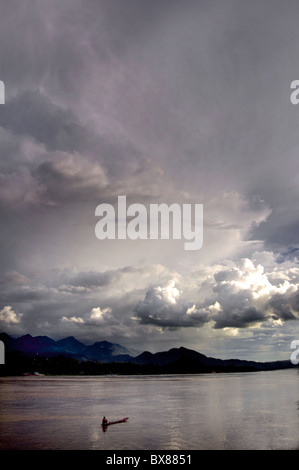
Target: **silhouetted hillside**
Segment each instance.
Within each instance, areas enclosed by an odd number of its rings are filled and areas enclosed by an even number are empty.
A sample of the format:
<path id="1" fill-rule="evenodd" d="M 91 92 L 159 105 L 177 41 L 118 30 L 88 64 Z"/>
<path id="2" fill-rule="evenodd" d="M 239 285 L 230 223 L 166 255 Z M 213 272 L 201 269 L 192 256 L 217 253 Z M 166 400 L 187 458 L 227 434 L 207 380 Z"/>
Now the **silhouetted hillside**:
<path id="1" fill-rule="evenodd" d="M 46 336 L 38 336 L 34 337 L 29 334 L 16 338 L 11 337 L 5 333 L 0 333 L 0 340 L 4 341 L 6 352 L 18 351 L 23 354 L 29 356 L 37 355 L 44 357 L 50 357 L 58 355 L 62 355 L 80 360 L 89 360 L 105 362 L 112 362 L 110 361 L 120 362 L 131 359 L 134 355 L 134 351 L 117 344 L 106 341 L 97 342 L 88 346 L 82 343 L 72 336 L 56 341 Z"/>
<path id="2" fill-rule="evenodd" d="M 296 367 L 288 360 L 284 361 L 262 362 L 249 361 L 236 359 L 219 359 L 206 356 L 196 351 L 182 347 L 156 353 L 146 351 L 135 357 L 130 354 L 130 350 L 121 345 L 105 341 L 97 342 L 89 346 L 84 345 L 72 336 L 56 341 L 46 336 L 37 336 L 25 335 L 18 338 L 13 338 L 5 333 L 1 333 L 0 338 L 5 344 L 5 364 L 0 367 L 0 375 L 17 375 L 27 372 L 32 373 L 36 371 L 45 374 L 148 374 L 181 373 L 246 372 L 292 368 Z"/>

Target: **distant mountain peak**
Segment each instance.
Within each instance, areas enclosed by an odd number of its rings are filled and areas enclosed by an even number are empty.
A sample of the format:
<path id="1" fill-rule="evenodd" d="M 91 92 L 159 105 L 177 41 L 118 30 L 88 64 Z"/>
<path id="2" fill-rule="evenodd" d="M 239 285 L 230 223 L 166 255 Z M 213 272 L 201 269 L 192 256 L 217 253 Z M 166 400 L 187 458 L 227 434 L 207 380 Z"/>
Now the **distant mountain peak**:
<path id="1" fill-rule="evenodd" d="M 33 336 L 27 334 L 14 338 L 2 332 L 0 336 L 10 351 L 19 351 L 27 355 L 33 355 L 37 354 L 45 356 L 62 355 L 71 356 L 79 360 L 90 360 L 102 362 L 119 361 L 129 360 L 136 355 L 133 350 L 131 350 L 119 344 L 109 342 L 105 340 L 96 342 L 89 346 L 79 341 L 73 336 L 69 336 L 56 341 L 46 336 Z"/>
<path id="2" fill-rule="evenodd" d="M 63 338 L 61 339 L 56 341 L 56 343 L 60 343 L 64 342 L 67 343 L 65 342 L 75 343 L 84 344 L 82 343 L 73 336 L 69 336 L 65 338 Z"/>

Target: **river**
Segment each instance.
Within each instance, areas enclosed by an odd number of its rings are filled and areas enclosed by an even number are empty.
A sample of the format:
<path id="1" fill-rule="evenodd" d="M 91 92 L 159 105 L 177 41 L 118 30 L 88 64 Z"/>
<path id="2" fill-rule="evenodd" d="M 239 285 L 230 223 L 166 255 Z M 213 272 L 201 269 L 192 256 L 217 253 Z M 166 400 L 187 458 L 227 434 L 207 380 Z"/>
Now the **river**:
<path id="1" fill-rule="evenodd" d="M 0 377 L 0 449 L 31 450 L 43 449 L 78 450 L 158 450 L 286 450 L 299 448 L 299 413 L 298 409 L 299 391 L 299 375 L 295 369 L 265 372 L 188 375 L 139 376 L 79 376 L 54 376 Z M 129 416 L 128 422 L 112 425 L 103 431 L 101 422 L 103 414 L 110 420 Z"/>

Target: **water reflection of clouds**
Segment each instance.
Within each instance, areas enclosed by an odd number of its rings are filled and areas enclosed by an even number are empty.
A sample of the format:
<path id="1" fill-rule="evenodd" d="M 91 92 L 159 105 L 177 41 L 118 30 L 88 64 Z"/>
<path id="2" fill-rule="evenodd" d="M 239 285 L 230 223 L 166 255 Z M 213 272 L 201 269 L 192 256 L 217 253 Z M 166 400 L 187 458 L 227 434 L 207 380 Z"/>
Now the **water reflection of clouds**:
<path id="1" fill-rule="evenodd" d="M 27 449 L 48 448 L 58 449 L 141 450 L 167 449 L 172 450 L 215 449 L 298 449 L 298 379 L 296 370 L 286 370 L 273 372 L 196 375 L 192 376 L 136 377 L 103 378 L 95 377 L 87 381 L 80 377 L 75 377 L 68 381 L 68 393 L 63 397 L 65 382 L 63 378 L 49 378 L 45 381 L 31 382 L 31 387 L 22 387 L 22 379 L 11 380 L 0 378 L 1 389 L 0 402 L 0 426 L 5 427 L 5 436 L 1 433 L 0 447 Z M 114 425 L 104 433 L 100 424 L 104 414 L 110 419 L 129 415 L 128 422 Z M 22 401 L 18 403 L 20 386 L 22 390 Z"/>

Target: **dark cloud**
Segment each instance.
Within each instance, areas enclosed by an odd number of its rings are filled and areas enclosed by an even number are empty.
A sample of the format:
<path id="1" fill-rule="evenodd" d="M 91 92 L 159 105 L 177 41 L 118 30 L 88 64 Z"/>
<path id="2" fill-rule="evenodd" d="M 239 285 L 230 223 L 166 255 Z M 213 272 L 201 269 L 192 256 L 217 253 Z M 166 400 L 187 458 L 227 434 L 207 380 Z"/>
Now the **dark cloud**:
<path id="1" fill-rule="evenodd" d="M 215 322 L 214 328 L 218 329 L 231 327 L 234 328 L 245 328 L 251 326 L 255 324 L 259 324 L 264 321 L 268 317 L 262 312 L 257 310 L 257 307 L 251 306 L 245 307 L 243 310 L 239 309 L 237 305 L 233 310 L 228 311 L 224 311 L 219 314 L 214 316 L 213 319 Z"/>
<path id="2" fill-rule="evenodd" d="M 58 204 L 68 202 L 93 201 L 114 197 L 121 192 L 128 194 L 136 194 L 142 198 L 146 196 L 157 196 L 161 191 L 159 185 L 163 177 L 163 173 L 157 164 L 131 143 L 96 133 L 92 125 L 83 125 L 73 111 L 55 104 L 37 90 L 20 93 L 6 104 L 4 111 L 0 116 L 0 130 L 3 136 L 2 143 L 2 156 L 0 170 L 1 189 L 0 196 L 4 203 L 21 204 Z"/>
<path id="3" fill-rule="evenodd" d="M 296 320 L 299 316 L 299 293 L 297 289 L 296 292 L 293 292 L 285 294 L 274 294 L 269 301 L 268 304 L 269 309 L 271 309 L 276 317 L 281 319 L 284 321 Z"/>
<path id="4" fill-rule="evenodd" d="M 17 95 L 6 103 L 4 111 L 0 114 L 0 125 L 18 135 L 26 135 L 45 145 L 48 150 L 76 151 L 81 151 L 86 150 L 86 145 L 88 141 L 88 134 L 86 130 L 72 111 L 68 109 L 64 109 L 56 105 L 48 98 L 37 90 L 26 91 Z"/>
<path id="5" fill-rule="evenodd" d="M 281 263 L 287 260 L 290 260 L 296 263 L 299 259 L 299 248 L 295 247 L 291 247 L 285 252 L 283 252 L 279 253 L 276 259 L 277 263 Z"/>
<path id="6" fill-rule="evenodd" d="M 134 310 L 141 324 L 148 324 L 155 325 L 162 328 L 180 328 L 200 326 L 207 321 L 207 313 L 192 312 L 192 303 L 189 301 L 183 300 L 179 298 L 180 294 L 176 287 L 174 282 L 170 281 L 166 286 L 160 287 L 154 287 L 148 290 L 143 301 L 139 301 Z"/>
<path id="7" fill-rule="evenodd" d="M 208 324 L 215 330 L 228 329 L 244 329 L 275 322 L 287 322 L 298 318 L 298 270 L 294 271 L 291 277 L 287 269 L 283 270 L 277 278 L 272 280 L 261 265 L 255 265 L 248 259 L 244 259 L 234 266 L 216 271 L 210 281 L 209 295 L 203 300 L 193 291 L 196 300 L 186 297 L 184 290 L 180 291 L 172 280 L 166 285 L 153 287 L 147 291 L 143 300 L 138 302 L 134 310 L 140 323 L 155 325 L 161 328 L 169 328 L 202 327 Z M 208 282 L 204 280 L 206 290 Z"/>
<path id="8" fill-rule="evenodd" d="M 102 272 L 91 271 L 87 272 L 82 272 L 72 275 L 70 274 L 68 278 L 63 278 L 63 286 L 67 285 L 71 287 L 96 288 L 101 288 L 107 286 L 120 280 L 125 274 L 130 273 L 134 275 L 139 272 L 140 274 L 140 270 L 132 267 L 126 267 L 115 270 L 110 270 Z"/>
<path id="9" fill-rule="evenodd" d="M 298 32 L 296 1 L 264 1 L 224 1 L 116 0 L 33 1 L 2 0 L 0 23 L 0 48 L 1 80 L 5 82 L 6 104 L 0 108 L 0 323 L 11 332 L 57 335 L 78 334 L 82 337 L 135 341 L 135 345 L 173 340 L 196 344 L 198 336 L 205 345 L 226 338 L 239 347 L 243 338 L 252 352 L 265 337 L 265 347 L 275 351 L 275 334 L 287 343 L 291 335 L 291 325 L 298 317 L 298 210 L 298 109 L 290 103 L 290 82 L 297 78 Z M 147 204 L 154 202 L 204 203 L 204 243 L 200 252 L 188 253 L 173 243 L 101 242 L 95 238 L 95 207 L 102 202 L 115 203 L 120 194 L 127 195 L 128 201 Z"/>

